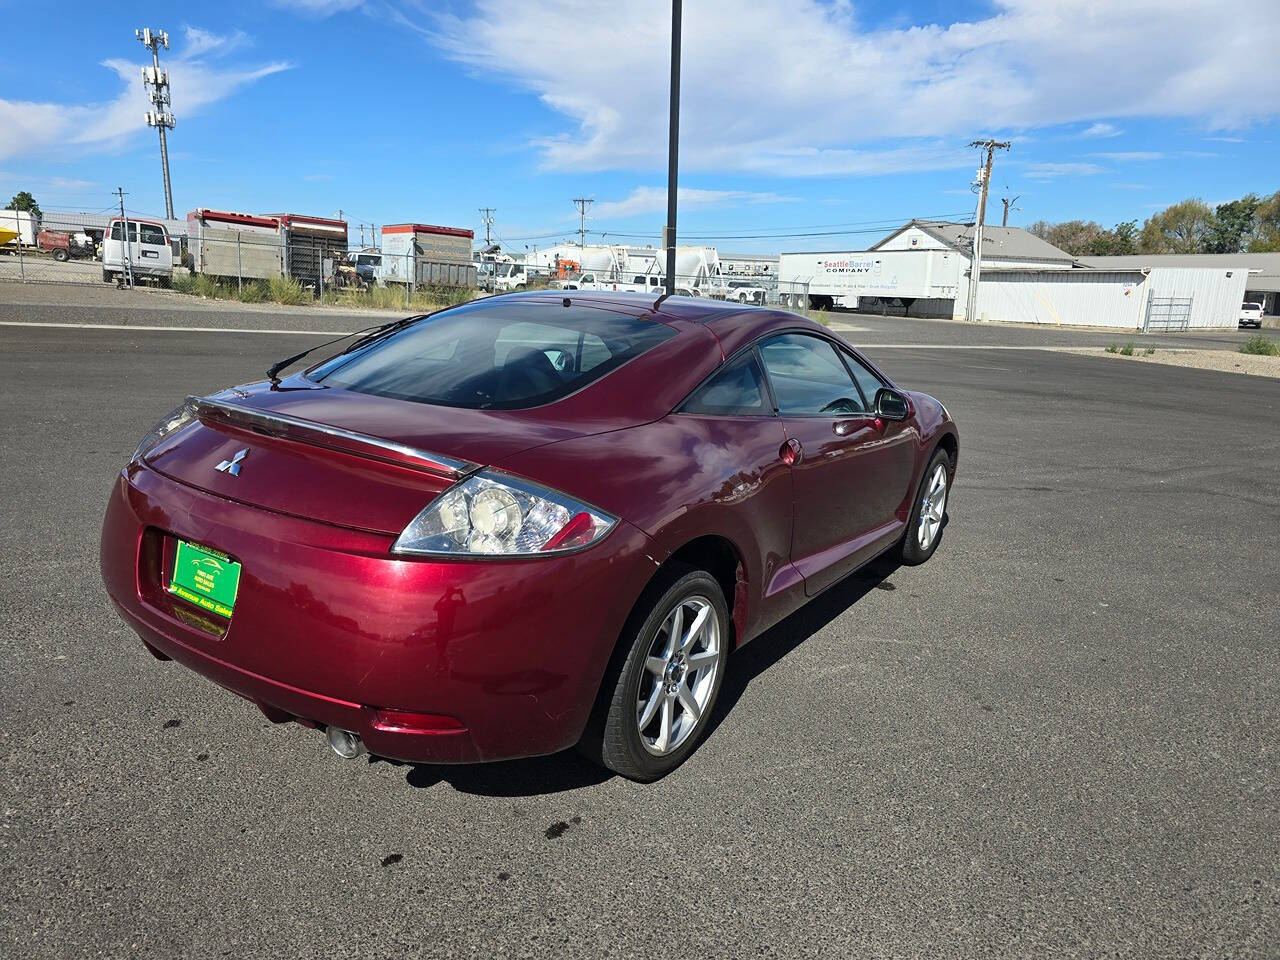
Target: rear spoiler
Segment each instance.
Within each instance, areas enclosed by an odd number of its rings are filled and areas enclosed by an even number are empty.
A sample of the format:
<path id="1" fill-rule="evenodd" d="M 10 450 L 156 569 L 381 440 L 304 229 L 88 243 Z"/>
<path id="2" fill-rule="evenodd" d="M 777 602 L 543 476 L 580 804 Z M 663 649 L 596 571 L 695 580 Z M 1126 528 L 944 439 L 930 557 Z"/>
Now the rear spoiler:
<path id="1" fill-rule="evenodd" d="M 220 399 L 193 396 L 188 399 L 200 420 L 365 457 L 455 480 L 461 479 L 481 468 L 479 464 L 419 449 L 384 439 L 309 420 L 260 409 Z"/>

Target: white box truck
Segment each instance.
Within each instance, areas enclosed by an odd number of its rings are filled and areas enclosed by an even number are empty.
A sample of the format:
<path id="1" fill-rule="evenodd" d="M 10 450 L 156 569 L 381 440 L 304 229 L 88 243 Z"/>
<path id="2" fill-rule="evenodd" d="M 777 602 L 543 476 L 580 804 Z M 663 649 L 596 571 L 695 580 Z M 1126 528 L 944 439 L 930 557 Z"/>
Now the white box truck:
<path id="1" fill-rule="evenodd" d="M 3 241 L 0 246 L 14 251 L 20 246 L 24 248 L 33 247 L 37 245 L 37 237 L 40 231 L 40 219 L 28 211 L 20 211 L 9 209 L 0 210 L 0 231 L 3 231 Z"/>

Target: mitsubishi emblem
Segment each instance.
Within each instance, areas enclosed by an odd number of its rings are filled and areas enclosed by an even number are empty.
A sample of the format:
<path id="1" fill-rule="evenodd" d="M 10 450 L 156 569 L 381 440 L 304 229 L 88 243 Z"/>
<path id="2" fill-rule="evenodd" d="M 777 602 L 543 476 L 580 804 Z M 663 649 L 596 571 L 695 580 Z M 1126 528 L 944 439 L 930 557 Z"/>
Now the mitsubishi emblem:
<path id="1" fill-rule="evenodd" d="M 241 467 L 241 463 L 247 456 L 249 452 L 249 448 L 242 448 L 229 460 L 224 460 L 215 467 L 216 471 L 226 473 L 234 477 L 239 475 Z"/>

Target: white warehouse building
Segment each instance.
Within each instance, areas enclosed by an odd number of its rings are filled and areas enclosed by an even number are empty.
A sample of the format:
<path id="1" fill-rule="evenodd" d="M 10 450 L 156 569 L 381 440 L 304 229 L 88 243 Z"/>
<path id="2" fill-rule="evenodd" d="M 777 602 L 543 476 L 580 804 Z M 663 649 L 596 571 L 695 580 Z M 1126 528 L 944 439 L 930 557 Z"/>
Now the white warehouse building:
<path id="1" fill-rule="evenodd" d="M 1053 324 L 1160 329 L 1235 327 L 1251 274 L 1244 255 L 1224 258 L 1229 262 L 1166 265 L 1088 264 L 1018 227 L 985 227 L 976 316 L 981 319 Z M 865 251 L 782 253 L 779 270 L 780 293 L 818 308 L 834 306 L 885 311 L 891 306 L 909 315 L 964 319 L 967 304 L 973 235 L 973 225 L 914 220 Z"/>

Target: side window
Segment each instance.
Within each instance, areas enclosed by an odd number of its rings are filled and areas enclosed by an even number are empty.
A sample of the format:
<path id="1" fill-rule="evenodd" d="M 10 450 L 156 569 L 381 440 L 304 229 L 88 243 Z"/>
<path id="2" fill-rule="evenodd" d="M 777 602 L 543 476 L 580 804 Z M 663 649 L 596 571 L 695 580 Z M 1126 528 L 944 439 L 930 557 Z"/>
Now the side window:
<path id="1" fill-rule="evenodd" d="M 762 373 L 753 351 L 732 362 L 696 391 L 682 407 L 682 413 L 727 416 L 772 416 L 772 410 L 768 400 Z"/>
<path id="2" fill-rule="evenodd" d="M 784 334 L 768 341 L 759 348 L 782 415 L 837 417 L 865 412 L 858 390 L 832 344 L 821 338 L 803 334 Z"/>
<path id="3" fill-rule="evenodd" d="M 886 385 L 873 373 L 865 366 L 857 358 L 845 351 L 841 351 L 863 395 L 868 409 L 874 409 L 877 391 Z"/>
<path id="4" fill-rule="evenodd" d="M 160 227 L 150 224 L 144 223 L 140 225 L 141 235 L 141 243 L 146 245 L 161 246 L 167 245 L 164 232 Z"/>

